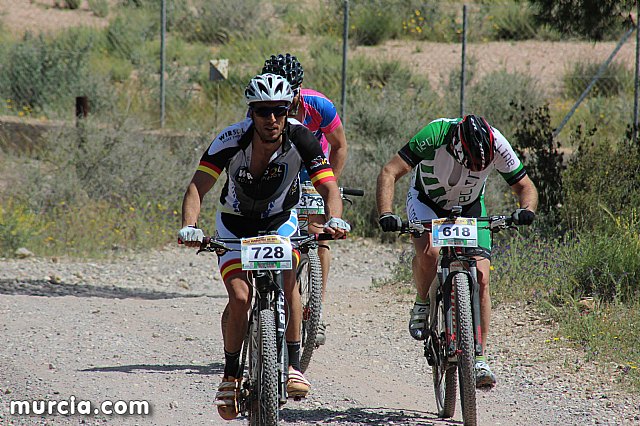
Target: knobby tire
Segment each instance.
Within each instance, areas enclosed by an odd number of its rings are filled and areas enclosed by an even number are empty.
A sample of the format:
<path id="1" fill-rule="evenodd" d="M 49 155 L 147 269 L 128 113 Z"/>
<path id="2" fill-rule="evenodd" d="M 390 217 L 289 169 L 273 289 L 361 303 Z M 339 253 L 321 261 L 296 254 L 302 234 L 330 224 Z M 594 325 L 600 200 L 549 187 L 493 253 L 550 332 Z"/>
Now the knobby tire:
<path id="1" fill-rule="evenodd" d="M 279 407 L 277 354 L 276 337 L 275 312 L 271 309 L 264 309 L 258 312 L 257 327 L 256 333 L 252 333 L 250 355 L 250 367 L 253 371 L 249 372 L 252 382 L 249 399 L 250 397 L 249 422 L 251 426 L 274 426 L 278 424 Z"/>
<path id="2" fill-rule="evenodd" d="M 322 303 L 322 271 L 317 249 L 310 249 L 306 255 L 301 256 L 297 271 L 297 278 L 301 295 L 301 300 L 303 312 L 301 327 L 301 340 L 302 351 L 300 359 L 301 372 L 305 372 L 309 366 L 316 344 L 316 338 L 321 317 Z"/>
<path id="3" fill-rule="evenodd" d="M 439 418 L 450 418 L 454 416 L 456 404 L 457 389 L 456 364 L 449 364 L 446 348 L 444 304 L 441 300 L 436 307 L 436 325 L 435 325 L 439 343 L 430 343 L 437 346 L 435 349 L 438 355 L 434 366 L 432 366 L 432 372 L 436 403 L 438 411 Z"/>
<path id="4" fill-rule="evenodd" d="M 455 294 L 456 309 L 455 310 L 457 330 L 458 366 L 458 377 L 460 385 L 460 396 L 463 420 L 465 426 L 475 426 L 477 423 L 476 400 L 475 359 L 473 325 L 471 306 L 470 286 L 469 275 L 462 273 L 457 273 L 453 278 L 453 290 Z"/>

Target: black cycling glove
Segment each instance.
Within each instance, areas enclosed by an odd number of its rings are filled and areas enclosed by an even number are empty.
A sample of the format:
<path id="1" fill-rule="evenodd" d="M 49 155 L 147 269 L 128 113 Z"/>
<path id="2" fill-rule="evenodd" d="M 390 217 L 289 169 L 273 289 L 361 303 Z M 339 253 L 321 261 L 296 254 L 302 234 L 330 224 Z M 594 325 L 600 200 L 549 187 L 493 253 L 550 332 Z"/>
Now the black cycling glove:
<path id="1" fill-rule="evenodd" d="M 527 209 L 520 209 L 516 209 L 512 214 L 512 218 L 515 225 L 531 225 L 535 217 L 535 213 Z"/>
<path id="2" fill-rule="evenodd" d="M 390 212 L 384 213 L 379 217 L 379 224 L 384 232 L 392 232 L 399 231 L 402 226 L 402 221 L 400 217 Z"/>

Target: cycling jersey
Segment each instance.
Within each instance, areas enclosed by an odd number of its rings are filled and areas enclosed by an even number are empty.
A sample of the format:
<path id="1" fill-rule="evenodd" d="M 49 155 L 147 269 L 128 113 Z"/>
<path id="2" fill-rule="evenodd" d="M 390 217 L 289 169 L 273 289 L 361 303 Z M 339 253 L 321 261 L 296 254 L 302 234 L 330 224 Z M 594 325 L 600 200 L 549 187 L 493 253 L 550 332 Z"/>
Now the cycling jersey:
<path id="1" fill-rule="evenodd" d="M 262 176 L 252 176 L 249 170 L 252 154 L 252 141 L 254 129 L 252 120 L 249 118 L 225 128 L 212 142 L 201 158 L 198 170 L 208 174 L 217 180 L 223 169 L 227 172 L 227 178 L 220 197 L 221 211 L 225 213 L 254 218 L 267 218 L 279 213 L 293 209 L 298 204 L 300 197 L 300 186 L 298 175 L 303 165 L 309 170 L 311 181 L 315 187 L 325 182 L 335 180 L 331 167 L 313 134 L 296 120 L 289 119 L 286 123 L 281 147 L 274 153 Z"/>
<path id="2" fill-rule="evenodd" d="M 398 153 L 409 165 L 415 168 L 415 172 L 412 178 L 411 185 L 418 193 L 418 199 L 437 212 L 440 217 L 455 205 L 466 206 L 472 204 L 483 196 L 485 183 L 492 169 L 496 169 L 510 186 L 522 179 L 526 174 L 524 167 L 506 138 L 497 129 L 493 128 L 495 157 L 487 169 L 476 172 L 465 168 L 456 161 L 447 149 L 456 126 L 462 119 L 447 119 L 443 118 L 431 122 L 416 134 Z"/>
<path id="3" fill-rule="evenodd" d="M 328 156 L 329 150 L 329 143 L 324 135 L 332 132 L 341 125 L 341 121 L 333 102 L 320 92 L 302 87 L 300 99 L 301 106 L 304 110 L 303 119 L 304 126 L 311 130 L 321 144 L 323 152 Z"/>

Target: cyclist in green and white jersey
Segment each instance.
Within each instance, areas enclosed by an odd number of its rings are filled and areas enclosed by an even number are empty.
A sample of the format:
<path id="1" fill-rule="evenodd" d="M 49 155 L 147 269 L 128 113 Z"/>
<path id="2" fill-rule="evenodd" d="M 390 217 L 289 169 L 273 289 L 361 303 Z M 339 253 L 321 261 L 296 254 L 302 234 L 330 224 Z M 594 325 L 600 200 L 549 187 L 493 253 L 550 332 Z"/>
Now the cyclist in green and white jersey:
<path id="1" fill-rule="evenodd" d="M 497 170 L 511 187 L 518 199 L 519 207 L 512 213 L 516 223 L 526 225 L 533 221 L 538 202 L 537 190 L 510 144 L 500 131 L 490 126 L 484 118 L 469 114 L 463 118 L 434 120 L 417 133 L 382 169 L 378 177 L 376 193 L 380 227 L 387 232 L 400 230 L 401 218 L 392 212 L 395 181 L 415 168 L 406 203 L 408 220 L 425 220 L 447 217 L 453 206 L 463 206 L 463 216 L 470 217 L 486 216 L 484 201 L 484 192 L 486 180 L 493 169 Z M 419 238 L 413 238 L 415 253 L 412 266 L 417 295 L 410 315 L 409 330 L 412 337 L 422 341 L 427 337 L 428 297 L 430 287 L 436 278 L 436 266 L 439 249 L 431 246 L 431 234 L 427 233 Z M 480 294 L 482 342 L 486 344 L 490 324 L 491 306 L 489 282 L 491 238 L 489 229 L 478 229 L 477 265 Z M 495 385 L 495 377 L 489 368 L 484 354 L 476 359 L 477 387 Z"/>

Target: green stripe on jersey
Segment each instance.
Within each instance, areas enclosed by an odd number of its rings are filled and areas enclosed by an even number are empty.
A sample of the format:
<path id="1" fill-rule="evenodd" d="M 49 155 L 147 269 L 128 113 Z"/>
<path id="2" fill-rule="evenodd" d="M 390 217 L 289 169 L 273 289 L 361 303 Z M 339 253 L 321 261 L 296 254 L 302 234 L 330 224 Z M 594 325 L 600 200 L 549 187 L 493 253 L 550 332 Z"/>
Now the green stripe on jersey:
<path id="1" fill-rule="evenodd" d="M 500 173 L 505 180 L 506 181 L 508 182 L 512 177 L 519 173 L 523 168 L 524 167 L 522 163 L 516 168 L 516 169 L 510 172 L 506 173 L 504 173 L 500 172 Z"/>

